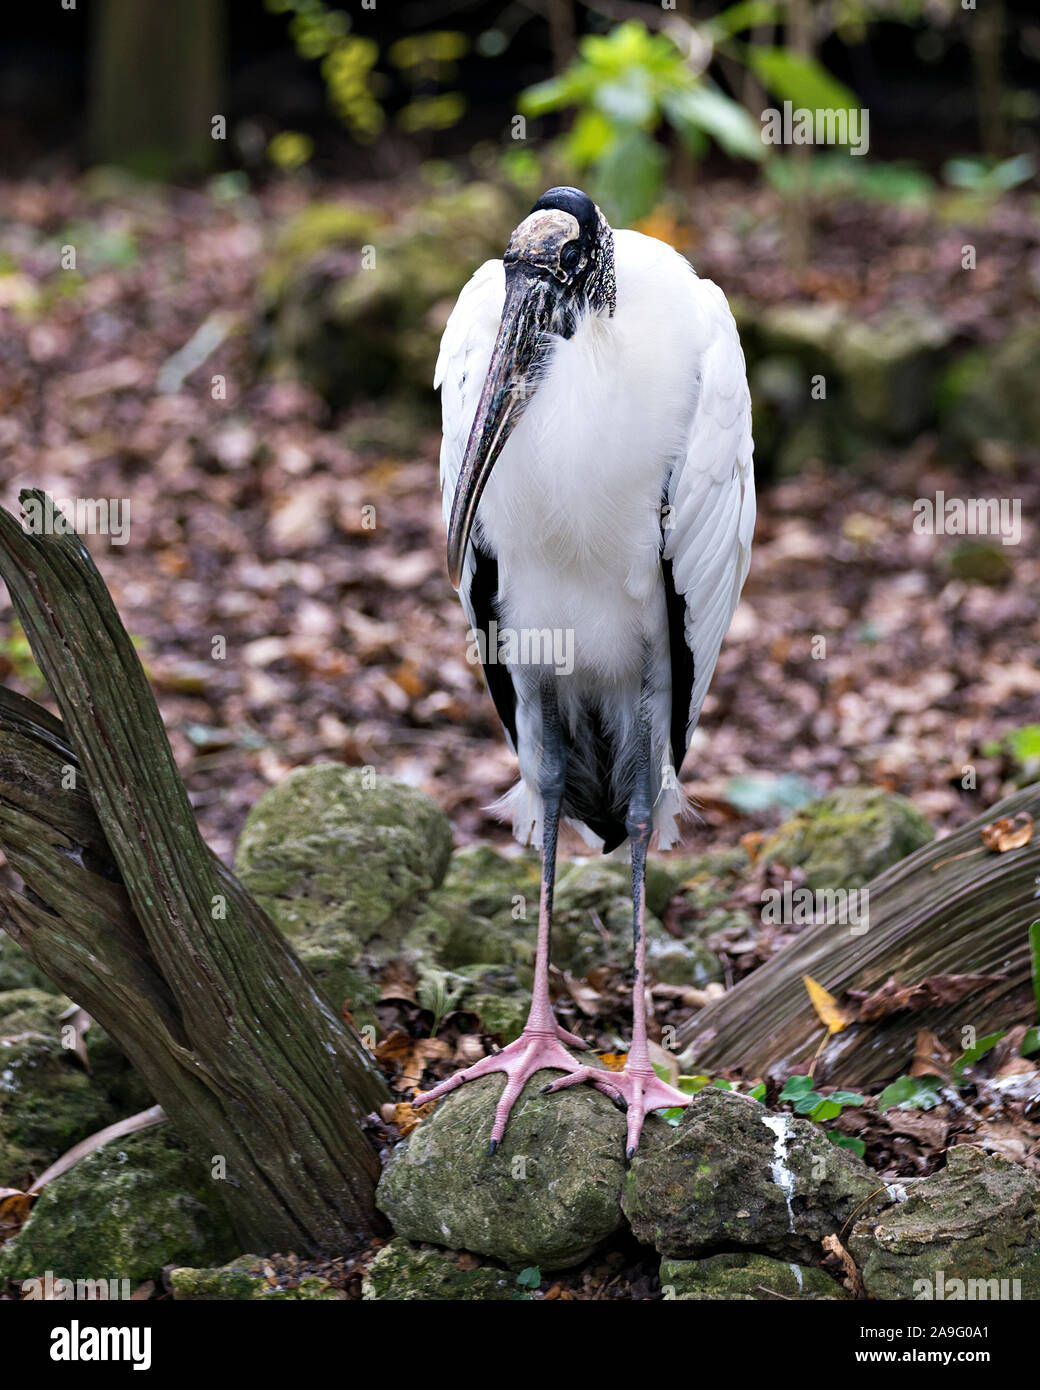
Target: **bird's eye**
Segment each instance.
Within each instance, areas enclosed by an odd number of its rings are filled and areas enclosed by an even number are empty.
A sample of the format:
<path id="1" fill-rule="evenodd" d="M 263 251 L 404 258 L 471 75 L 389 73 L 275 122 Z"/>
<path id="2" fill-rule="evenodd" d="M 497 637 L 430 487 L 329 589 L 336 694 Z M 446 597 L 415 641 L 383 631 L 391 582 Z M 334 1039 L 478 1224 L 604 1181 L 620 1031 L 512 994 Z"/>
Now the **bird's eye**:
<path id="1" fill-rule="evenodd" d="M 571 241 L 564 246 L 560 252 L 559 261 L 561 267 L 568 270 L 572 269 L 577 265 L 579 258 L 579 247 L 577 241 Z"/>

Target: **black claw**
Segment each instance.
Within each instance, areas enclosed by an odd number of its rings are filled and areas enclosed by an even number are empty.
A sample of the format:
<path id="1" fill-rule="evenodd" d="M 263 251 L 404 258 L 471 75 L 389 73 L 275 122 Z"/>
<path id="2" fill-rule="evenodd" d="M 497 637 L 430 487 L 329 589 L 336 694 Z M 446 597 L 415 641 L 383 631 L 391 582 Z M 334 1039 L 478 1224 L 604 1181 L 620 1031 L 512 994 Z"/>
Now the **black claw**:
<path id="1" fill-rule="evenodd" d="M 636 1146 L 629 1146 L 626 1151 L 626 1157 L 629 1161 L 635 1156 L 636 1150 Z"/>
<path id="2" fill-rule="evenodd" d="M 497 1150 L 499 1141 L 493 1139 L 489 1142 L 488 1151 L 488 1155 L 493 1157 Z"/>
<path id="3" fill-rule="evenodd" d="M 613 1098 L 614 1105 L 623 1113 L 627 1113 L 628 1103 L 622 1094 L 616 1094 Z"/>
<path id="4" fill-rule="evenodd" d="M 548 1083 L 539 1089 L 539 1093 L 544 1095 L 550 1092 L 554 1083 Z"/>

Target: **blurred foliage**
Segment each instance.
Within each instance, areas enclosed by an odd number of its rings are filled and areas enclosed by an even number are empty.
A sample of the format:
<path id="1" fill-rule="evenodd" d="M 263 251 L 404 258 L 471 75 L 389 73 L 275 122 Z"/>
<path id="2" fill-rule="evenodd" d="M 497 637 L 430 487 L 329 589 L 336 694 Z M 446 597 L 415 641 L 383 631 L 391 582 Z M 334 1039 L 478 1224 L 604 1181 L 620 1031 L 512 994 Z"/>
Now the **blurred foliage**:
<path id="1" fill-rule="evenodd" d="M 1035 175 L 1037 168 L 1035 159 L 1030 154 L 1021 154 L 1004 160 L 994 160 L 981 157 L 961 157 L 947 161 L 942 168 L 943 179 L 951 186 L 987 197 L 995 197 L 1027 182 Z"/>
<path id="2" fill-rule="evenodd" d="M 320 63 L 331 107 L 353 137 L 366 144 L 382 133 L 387 120 L 382 100 L 387 88 L 387 78 L 376 69 L 382 55 L 376 40 L 351 33 L 351 18 L 346 12 L 329 8 L 322 0 L 264 0 L 271 12 L 291 15 L 289 29 L 300 58 Z M 462 32 L 436 30 L 403 37 L 391 44 L 384 56 L 410 90 L 410 98 L 395 116 L 399 128 L 408 134 L 449 129 L 458 123 L 465 110 L 465 99 L 461 92 L 442 89 L 455 79 L 458 61 L 468 52 L 469 40 Z M 311 156 L 298 141 L 276 146 L 277 136 L 268 151 L 273 162 L 284 168 L 297 168 Z"/>
<path id="3" fill-rule="evenodd" d="M 291 170 L 301 167 L 309 161 L 313 153 L 313 140 L 305 134 L 294 131 L 283 131 L 272 138 L 267 145 L 268 158 L 278 167 L 285 170 Z"/>
<path id="4" fill-rule="evenodd" d="M 378 46 L 371 38 L 351 34 L 351 17 L 342 10 L 331 10 L 320 0 L 265 0 L 266 8 L 272 12 L 291 15 L 289 29 L 300 58 L 319 62 L 331 105 L 338 117 L 357 140 L 364 142 L 370 141 L 380 134 L 386 122 L 373 71 L 379 56 Z"/>
<path id="5" fill-rule="evenodd" d="M 527 90 L 521 97 L 521 112 L 533 117 L 568 108 L 577 108 L 577 118 L 563 141 L 563 155 L 580 172 L 591 171 L 594 194 L 611 218 L 625 224 L 649 213 L 660 197 L 668 155 L 654 136 L 663 123 L 673 128 L 692 155 L 703 155 L 709 136 L 730 154 L 756 160 L 765 155 L 759 132 L 745 109 L 705 76 L 694 73 L 671 38 L 661 33 L 651 34 L 643 24 L 629 20 L 605 36 L 588 36 L 581 41 L 578 58 L 559 76 Z"/>
<path id="6" fill-rule="evenodd" d="M 855 111 L 859 105 L 857 98 L 812 57 L 783 48 L 741 43 L 736 35 L 776 13 L 777 7 L 766 0 L 743 0 L 709 22 L 681 30 L 686 52 L 679 46 L 680 33 L 651 32 L 639 21 L 627 21 L 605 36 L 591 35 L 581 41 L 577 58 L 561 75 L 528 89 L 521 97 L 521 112 L 532 117 L 574 108 L 575 122 L 562 140 L 562 155 L 577 172 L 590 175 L 595 196 L 612 219 L 626 224 L 647 215 L 660 199 L 668 163 L 668 152 L 657 136 L 671 128 L 692 158 L 703 158 L 711 141 L 733 157 L 759 162 L 768 155 L 761 128 L 741 103 L 726 93 L 708 71 L 718 52 L 748 68 L 776 99 L 815 109 Z"/>

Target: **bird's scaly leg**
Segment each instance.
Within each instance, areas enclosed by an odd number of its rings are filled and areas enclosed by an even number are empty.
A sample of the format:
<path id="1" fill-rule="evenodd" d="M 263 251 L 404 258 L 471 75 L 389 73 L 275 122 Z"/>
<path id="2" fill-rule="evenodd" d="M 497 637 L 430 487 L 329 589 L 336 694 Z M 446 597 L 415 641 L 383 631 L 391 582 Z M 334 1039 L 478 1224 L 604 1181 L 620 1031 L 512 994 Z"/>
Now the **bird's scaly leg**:
<path id="1" fill-rule="evenodd" d="M 502 1139 L 510 1111 L 531 1076 L 546 1068 L 572 1072 L 580 1066 L 564 1048 L 563 1043 L 583 1049 L 588 1046 L 582 1039 L 559 1026 L 552 1011 L 549 990 L 549 967 L 552 909 L 559 819 L 566 774 L 566 747 L 561 728 L 555 689 L 548 681 L 542 687 L 543 742 L 540 790 L 543 798 L 543 851 L 536 958 L 531 1009 L 520 1037 L 500 1051 L 457 1073 L 426 1093 L 414 1096 L 413 1105 L 418 1106 L 446 1095 L 464 1083 L 498 1071 L 506 1073 L 507 1081 L 496 1108 L 489 1150 L 493 1155 Z"/>
<path id="2" fill-rule="evenodd" d="M 645 871 L 648 846 L 653 828 L 652 819 L 653 803 L 650 770 L 650 730 L 644 718 L 639 762 L 626 822 L 632 853 L 633 918 L 635 979 L 633 994 L 633 1024 L 632 1039 L 625 1067 L 619 1074 L 585 1066 L 547 1086 L 546 1090 L 555 1091 L 587 1081 L 625 1105 L 627 1112 L 627 1156 L 631 1159 L 637 1148 L 646 1114 L 651 1110 L 687 1106 L 692 1098 L 659 1079 L 653 1069 L 648 1052 L 645 967 Z"/>

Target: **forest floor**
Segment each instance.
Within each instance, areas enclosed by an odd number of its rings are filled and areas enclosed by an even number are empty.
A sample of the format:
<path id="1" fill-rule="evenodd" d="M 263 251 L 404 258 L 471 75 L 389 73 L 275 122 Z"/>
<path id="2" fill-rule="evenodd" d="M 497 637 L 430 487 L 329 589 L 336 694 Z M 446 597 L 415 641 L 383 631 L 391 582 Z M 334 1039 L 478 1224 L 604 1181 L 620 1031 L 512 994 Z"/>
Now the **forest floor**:
<path id="1" fill-rule="evenodd" d="M 0 228 L 0 441 L 4 503 L 13 506 L 19 485 L 45 486 L 56 496 L 129 498 L 130 544 L 89 541 L 128 628 L 138 640 L 205 835 L 229 859 L 249 805 L 293 766 L 325 758 L 371 767 L 420 786 L 451 814 L 459 840 L 509 838 L 486 808 L 511 785 L 515 770 L 476 668 L 466 662 L 465 621 L 445 575 L 433 415 L 406 448 L 379 447 L 371 409 L 335 418 L 307 388 L 260 372 L 260 278 L 281 224 L 308 199 L 345 191 L 282 183 L 250 196 L 217 181 L 209 190 L 155 190 L 88 179 L 11 184 L 1 189 L 8 219 Z M 686 789 L 700 805 L 689 847 L 724 846 L 783 815 L 791 774 L 820 792 L 848 783 L 872 783 L 908 794 L 941 830 L 977 815 L 1021 771 L 1003 736 L 1036 721 L 1040 697 L 1040 554 L 1035 544 L 1040 478 L 1014 451 L 956 464 L 927 436 L 905 451 L 877 455 L 855 472 L 817 467 L 762 491 L 751 576 L 725 645 L 687 765 Z M 839 203 L 822 217 L 811 267 L 797 275 L 783 267 L 774 196 L 725 184 L 705 189 L 686 234 L 699 270 L 754 301 L 841 300 L 868 316 L 887 303 L 926 300 L 977 341 L 993 336 L 1004 318 L 1040 292 L 1040 235 L 1025 203 L 1000 204 L 986 226 L 986 257 L 974 277 L 952 276 L 940 246 L 964 233 L 936 225 L 927 210 Z M 938 491 L 962 497 L 1011 495 L 1021 500 L 1022 543 L 998 552 L 993 583 L 965 582 L 950 566 L 954 537 L 916 534 L 911 504 Z M 23 643 L 8 635 L 9 605 L 0 597 L 0 679 L 42 697 Z M 180 382 L 173 357 L 212 315 L 222 313 L 226 336 L 203 367 Z M 79 270 L 59 269 L 61 245 L 76 245 Z M 226 376 L 227 400 L 211 399 L 212 375 Z"/>
<path id="2" fill-rule="evenodd" d="M 205 837 L 228 862 L 249 807 L 295 766 L 331 758 L 417 784 L 450 814 L 459 841 L 511 842 L 487 807 L 511 786 L 516 771 L 477 669 L 466 661 L 465 620 L 445 574 L 435 419 L 402 422 L 400 446 L 377 407 L 336 416 L 306 387 L 262 374 L 261 277 L 281 225 L 309 197 L 346 191 L 280 183 L 251 195 L 218 180 L 209 190 L 161 190 L 61 179 L 0 187 L 0 496 L 12 508 L 20 486 L 41 486 L 57 496 L 130 499 L 130 543 L 88 542 L 145 663 Z M 1023 451 L 954 461 L 927 435 L 905 450 L 880 453 L 855 470 L 813 467 L 761 490 L 752 572 L 729 633 L 686 766 L 685 788 L 698 806 L 684 849 L 722 849 L 779 822 L 802 793 L 864 783 L 907 794 L 941 832 L 975 817 L 1019 781 L 1029 760 L 1013 735 L 1040 720 L 1040 475 Z M 753 302 L 840 301 L 868 317 L 892 302 L 924 301 L 977 343 L 996 337 L 1002 321 L 1040 293 L 1040 231 L 1024 204 L 1011 199 L 990 218 L 985 262 L 969 283 L 950 275 L 936 249 L 964 239 L 920 209 L 836 205 L 822 221 L 811 267 L 796 275 L 783 266 L 773 196 L 724 185 L 703 190 L 689 235 L 698 271 Z M 985 584 L 957 574 L 951 537 L 914 531 L 913 501 L 937 494 L 1020 499 L 1022 543 L 995 551 Z M 638 1248 L 620 1248 L 544 1286 L 539 1298 L 657 1297 L 653 1267 Z M 869 1141 L 889 1148 L 888 1171 L 924 1172 L 960 1122 L 950 1113 L 917 1117 L 918 1137 L 881 1123 Z M 0 681 L 51 703 L 0 594 Z M 219 314 L 218 345 L 203 366 L 179 380 L 176 355 L 206 321 Z M 356 1295 L 363 1259 L 323 1271 Z M 60 269 L 61 247 L 77 246 L 79 270 Z M 213 375 L 226 378 L 227 399 L 211 398 Z"/>

